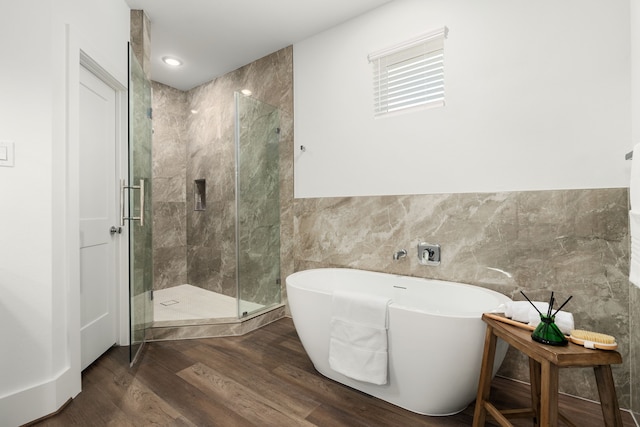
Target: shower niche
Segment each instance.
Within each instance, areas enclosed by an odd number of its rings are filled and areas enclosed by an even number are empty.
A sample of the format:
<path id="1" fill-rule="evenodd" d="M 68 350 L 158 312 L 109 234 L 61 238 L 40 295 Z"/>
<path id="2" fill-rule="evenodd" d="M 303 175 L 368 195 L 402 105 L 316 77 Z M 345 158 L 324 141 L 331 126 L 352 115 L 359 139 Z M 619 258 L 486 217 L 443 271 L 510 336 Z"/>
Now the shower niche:
<path id="1" fill-rule="evenodd" d="M 194 203 L 194 211 L 202 211 L 206 210 L 206 179 L 195 179 L 194 182 L 194 194 L 195 198 Z"/>

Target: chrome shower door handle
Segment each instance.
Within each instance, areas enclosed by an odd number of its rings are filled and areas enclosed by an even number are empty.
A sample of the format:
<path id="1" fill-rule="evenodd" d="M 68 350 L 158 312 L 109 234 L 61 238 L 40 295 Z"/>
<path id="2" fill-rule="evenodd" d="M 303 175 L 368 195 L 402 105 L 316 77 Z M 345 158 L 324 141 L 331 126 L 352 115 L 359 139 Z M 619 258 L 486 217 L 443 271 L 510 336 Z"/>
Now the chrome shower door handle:
<path id="1" fill-rule="evenodd" d="M 144 220 L 145 202 L 144 204 L 145 198 L 145 192 L 144 179 L 141 178 L 139 181 L 139 185 L 137 186 L 139 190 L 139 197 L 140 213 L 138 218 L 140 222 L 140 226 L 144 226 Z"/>
<path id="2" fill-rule="evenodd" d="M 125 208 L 124 203 L 126 186 L 125 181 L 126 180 L 122 179 L 120 181 L 120 226 L 124 228 L 125 222 Z"/>
<path id="3" fill-rule="evenodd" d="M 140 221 L 140 226 L 144 226 L 145 193 L 144 178 L 140 178 L 138 186 L 126 186 L 125 180 L 120 180 L 120 209 L 121 219 L 120 223 L 123 227 L 125 224 L 125 220 L 136 220 Z M 125 192 L 127 189 L 134 190 L 139 189 L 139 198 L 140 212 L 139 216 L 135 216 L 125 217 Z"/>

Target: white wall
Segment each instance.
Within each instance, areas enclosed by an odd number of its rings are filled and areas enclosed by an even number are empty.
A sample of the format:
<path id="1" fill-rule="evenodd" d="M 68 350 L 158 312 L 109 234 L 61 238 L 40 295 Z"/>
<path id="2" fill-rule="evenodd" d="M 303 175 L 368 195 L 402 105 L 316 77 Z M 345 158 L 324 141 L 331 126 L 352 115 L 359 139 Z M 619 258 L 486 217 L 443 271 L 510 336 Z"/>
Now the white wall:
<path id="1" fill-rule="evenodd" d="M 634 145 L 640 143 L 640 0 L 631 0 L 631 10 L 630 14 L 631 20 L 631 96 L 632 109 L 631 112 L 632 140 Z"/>
<path id="2" fill-rule="evenodd" d="M 294 45 L 295 141 L 295 197 L 476 192 L 623 187 L 628 185 L 629 166 L 623 155 L 631 150 L 629 29 L 629 1 L 576 0 L 531 2 L 507 0 L 397 0 L 367 14 Z M 445 45 L 446 107 L 380 119 L 373 119 L 371 71 L 366 54 L 444 25 L 450 30 Z"/>
<path id="3" fill-rule="evenodd" d="M 0 139 L 15 142 L 15 167 L 0 167 L 0 325 L 2 340 L 0 351 L 0 425 L 18 425 L 55 411 L 68 399 L 80 392 L 79 343 L 79 287 L 77 273 L 77 170 L 73 155 L 77 153 L 79 51 L 83 49 L 123 84 L 127 84 L 127 43 L 129 35 L 129 11 L 124 1 L 76 0 L 23 0 L 3 5 L 0 21 L 0 55 L 3 59 L 0 75 Z"/>
<path id="4" fill-rule="evenodd" d="M 632 89 L 632 108 L 631 112 L 632 134 L 632 141 L 636 144 L 640 143 L 640 0 L 630 0 L 631 10 L 630 16 L 631 26 L 631 63 L 632 77 L 631 81 Z M 633 296 L 639 294 L 634 290 L 634 286 L 630 284 L 631 293 L 630 302 L 631 320 L 630 346 L 631 350 L 630 358 L 631 373 L 630 377 L 631 391 L 631 409 L 636 415 L 636 419 L 639 420 L 638 414 L 640 414 L 640 350 L 640 343 L 638 331 L 633 332 L 635 326 L 640 318 L 639 309 L 640 304 L 638 298 Z"/>
<path id="5" fill-rule="evenodd" d="M 51 3 L 34 0 L 28 0 L 9 6 L 10 13 L 0 13 L 0 57 L 11 58 L 14 65 L 7 66 L 7 59 L 0 71 L 0 140 L 12 140 L 15 144 L 16 166 L 12 168 L 0 167 L 0 213 L 2 232 L 0 236 L 0 322 L 4 344 L 0 348 L 0 396 L 28 385 L 36 384 L 51 373 L 50 361 L 52 356 L 51 331 L 46 327 L 51 323 L 52 309 L 51 305 L 52 235 L 51 221 L 52 211 L 51 177 L 52 95 L 50 76 L 52 68 L 51 49 Z M 43 27 L 48 31 L 44 44 L 41 36 Z"/>

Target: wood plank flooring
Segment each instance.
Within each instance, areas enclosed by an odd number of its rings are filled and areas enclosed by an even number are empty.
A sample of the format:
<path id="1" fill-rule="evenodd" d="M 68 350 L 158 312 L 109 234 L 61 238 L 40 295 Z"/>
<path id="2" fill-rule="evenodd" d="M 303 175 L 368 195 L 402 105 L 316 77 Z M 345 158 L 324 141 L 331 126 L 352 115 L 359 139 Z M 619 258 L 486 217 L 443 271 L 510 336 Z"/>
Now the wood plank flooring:
<path id="1" fill-rule="evenodd" d="M 82 382 L 83 391 L 59 414 L 33 424 L 39 426 L 275 426 L 470 426 L 472 422 L 473 404 L 460 414 L 448 417 L 427 417 L 410 412 L 337 383 L 322 376 L 315 371 L 300 343 L 291 320 L 287 317 L 241 337 L 218 338 L 148 343 L 142 361 L 133 369 L 128 367 L 128 348 L 113 348 L 84 371 Z M 499 407 L 526 407 L 529 401 L 528 386 L 501 378 L 495 378 L 492 389 L 492 400 Z M 582 427 L 603 426 L 599 404 L 561 396 L 561 411 Z M 624 426 L 635 426 L 630 414 L 623 412 Z M 516 426 L 532 426 L 531 420 L 513 420 Z"/>

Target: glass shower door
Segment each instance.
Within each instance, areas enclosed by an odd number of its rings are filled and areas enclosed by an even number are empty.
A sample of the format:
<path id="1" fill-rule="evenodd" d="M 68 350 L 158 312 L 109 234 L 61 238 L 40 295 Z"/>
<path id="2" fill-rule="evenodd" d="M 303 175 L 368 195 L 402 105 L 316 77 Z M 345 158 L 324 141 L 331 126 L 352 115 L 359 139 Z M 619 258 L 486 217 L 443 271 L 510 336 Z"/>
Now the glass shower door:
<path id="1" fill-rule="evenodd" d="M 130 47 L 129 54 L 129 163 L 128 185 L 123 182 L 121 192 L 122 203 L 128 202 L 129 260 L 130 322 L 130 363 L 134 363 L 144 343 L 146 331 L 153 321 L 152 284 L 153 286 L 151 195 L 151 144 L 152 132 L 151 109 L 151 84 Z"/>
<path id="2" fill-rule="evenodd" d="M 279 153 L 280 125 L 279 110 L 275 107 L 236 92 L 236 196 L 237 212 L 236 219 L 237 261 L 238 317 L 242 318 L 281 303 L 280 280 L 280 202 L 279 179 Z"/>

